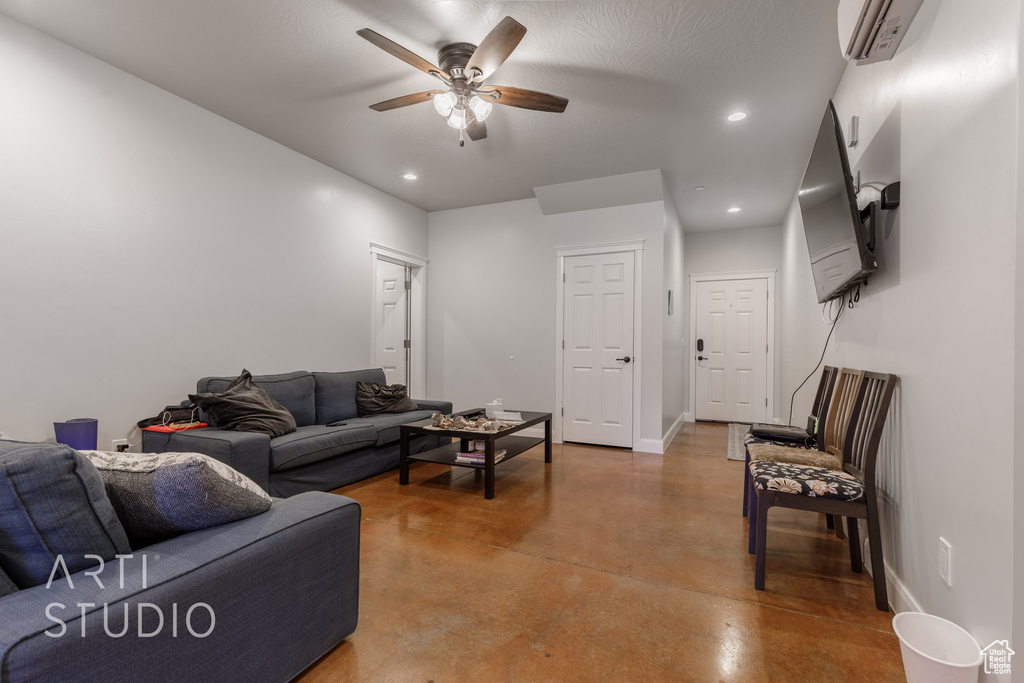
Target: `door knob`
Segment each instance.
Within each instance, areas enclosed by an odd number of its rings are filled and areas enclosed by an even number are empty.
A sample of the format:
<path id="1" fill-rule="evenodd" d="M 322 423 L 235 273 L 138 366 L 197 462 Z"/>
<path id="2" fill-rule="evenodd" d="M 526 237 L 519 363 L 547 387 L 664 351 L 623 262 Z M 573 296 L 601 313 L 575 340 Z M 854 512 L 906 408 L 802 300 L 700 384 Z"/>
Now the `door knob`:
<path id="1" fill-rule="evenodd" d="M 622 361 L 628 364 L 629 363 L 631 362 L 631 357 L 627 355 L 627 356 L 624 357 L 615 359 L 618 361 Z"/>
<path id="2" fill-rule="evenodd" d="M 704 356 L 699 355 L 697 358 L 698 361 L 708 360 L 711 358 L 702 357 Z"/>

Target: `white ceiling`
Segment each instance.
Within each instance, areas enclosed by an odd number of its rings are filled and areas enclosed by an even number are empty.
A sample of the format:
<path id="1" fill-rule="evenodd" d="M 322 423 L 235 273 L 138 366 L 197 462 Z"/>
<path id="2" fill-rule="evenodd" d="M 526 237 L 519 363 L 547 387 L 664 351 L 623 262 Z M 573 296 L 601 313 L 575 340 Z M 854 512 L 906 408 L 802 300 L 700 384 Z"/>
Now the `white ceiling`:
<path id="1" fill-rule="evenodd" d="M 827 100 L 835 91 L 844 68 L 836 34 L 837 0 L 555 0 L 545 2 L 441 0 L 0 0 L 1 12 L 198 105 L 425 210 L 431 211 L 533 197 L 533 187 L 661 168 L 687 231 L 780 225 L 802 175 Z M 436 87 L 439 82 L 356 36 L 357 29 L 369 27 L 434 63 L 439 46 L 458 41 L 477 43 L 507 14 L 529 29 L 520 46 L 487 82 L 553 93 L 570 99 L 566 113 L 556 114 L 496 106 L 487 123 L 489 138 L 458 147 L 458 136 L 427 103 L 386 112 L 370 111 L 371 103 Z M 724 115 L 739 109 L 752 113 L 747 122 L 727 123 Z M 419 175 L 417 182 L 400 178 L 408 170 Z M 725 213 L 734 204 L 744 211 Z"/>

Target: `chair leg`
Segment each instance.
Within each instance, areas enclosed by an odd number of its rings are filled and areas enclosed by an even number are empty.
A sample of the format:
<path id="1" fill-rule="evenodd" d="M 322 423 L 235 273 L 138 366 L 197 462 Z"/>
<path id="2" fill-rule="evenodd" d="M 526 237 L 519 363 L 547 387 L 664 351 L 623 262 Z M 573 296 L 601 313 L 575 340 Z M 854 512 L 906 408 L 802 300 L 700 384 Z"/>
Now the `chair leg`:
<path id="1" fill-rule="evenodd" d="M 834 531 L 836 538 L 842 540 L 846 538 L 846 535 L 843 529 L 843 517 L 834 514 Z"/>
<path id="2" fill-rule="evenodd" d="M 749 470 L 750 458 L 749 452 L 746 452 L 744 470 L 744 483 L 743 504 L 742 513 L 744 517 L 748 517 L 749 493 L 749 486 L 750 474 Z"/>
<path id="3" fill-rule="evenodd" d="M 869 546 L 876 605 L 878 611 L 889 612 L 882 547 L 880 527 L 877 515 L 877 510 L 872 510 L 872 506 L 869 506 L 867 519 L 869 538 Z"/>
<path id="4" fill-rule="evenodd" d="M 846 517 L 849 542 L 851 568 L 854 573 L 861 573 L 862 569 L 862 559 L 860 547 L 858 520 L 852 517 Z"/>
<path id="5" fill-rule="evenodd" d="M 826 524 L 827 528 L 831 530 L 835 528 L 835 519 L 833 515 L 829 513 L 825 513 L 826 520 Z"/>
<path id="6" fill-rule="evenodd" d="M 749 477 L 749 467 L 748 470 L 748 483 L 747 487 L 748 497 L 748 553 L 754 554 L 756 550 L 756 528 L 758 516 L 758 503 L 759 495 L 754 486 L 753 479 Z"/>
<path id="7" fill-rule="evenodd" d="M 756 548 L 755 571 L 755 590 L 765 591 L 766 550 L 767 522 L 767 511 L 773 505 L 775 492 L 765 490 L 757 493 Z"/>

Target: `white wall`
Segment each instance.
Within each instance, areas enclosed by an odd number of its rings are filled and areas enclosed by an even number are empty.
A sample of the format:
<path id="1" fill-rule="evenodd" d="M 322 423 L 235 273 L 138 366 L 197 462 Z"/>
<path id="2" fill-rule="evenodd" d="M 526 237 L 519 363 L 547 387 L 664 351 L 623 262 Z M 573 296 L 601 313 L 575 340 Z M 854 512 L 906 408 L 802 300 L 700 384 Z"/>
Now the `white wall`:
<path id="1" fill-rule="evenodd" d="M 687 385 L 687 365 L 686 340 L 688 324 L 688 308 L 686 296 L 686 282 L 684 262 L 684 234 L 676 208 L 666 188 L 664 192 L 665 201 L 664 222 L 664 280 L 662 296 L 663 336 L 663 382 L 662 405 L 662 436 L 672 436 L 671 430 L 682 421 L 688 396 Z M 667 291 L 672 291 L 672 313 L 668 312 Z"/>
<path id="2" fill-rule="evenodd" d="M 662 334 L 664 203 L 660 202 L 543 216 L 536 199 L 518 201 L 430 213 L 429 220 L 428 392 L 454 402 L 456 410 L 476 407 L 500 395 L 506 406 L 547 411 L 554 410 L 556 334 L 557 248 L 644 239 L 643 265 L 642 396 L 641 439 L 662 442 Z"/>
<path id="3" fill-rule="evenodd" d="M 101 449 L 167 404 L 184 399 L 201 375 L 238 373 L 244 366 L 256 373 L 359 368 L 369 364 L 370 241 L 425 256 L 427 214 L 0 15 L 0 78 L 6 94 L 0 112 L 0 237 L 4 262 L 0 272 L 0 318 L 4 330 L 0 372 L 0 429 L 16 439 L 52 440 L 52 422 L 78 417 L 98 417 Z"/>
<path id="4" fill-rule="evenodd" d="M 924 4 L 894 61 L 847 69 L 834 101 L 844 127 L 854 114 L 860 117 L 860 146 L 851 152 L 851 162 L 869 182 L 902 181 L 903 204 L 883 227 L 880 248 L 885 260 L 881 274 L 872 278 L 856 308 L 843 312 L 828 360 L 834 364 L 895 373 L 901 378 L 889 441 L 879 465 L 883 508 L 883 540 L 888 570 L 897 590 L 890 598 L 899 608 L 918 607 L 965 626 L 984 646 L 996 639 L 1011 638 L 1013 597 L 1014 387 L 1015 297 L 1018 176 L 1019 3 L 949 0 Z M 799 214 L 792 210 L 786 224 L 784 267 L 791 278 L 784 305 L 791 322 L 813 320 L 809 267 Z M 940 582 L 937 567 L 940 535 L 953 545 L 953 587 Z M 814 325 L 805 341 L 786 337 L 790 358 L 819 348 L 827 329 Z"/>
<path id="5" fill-rule="evenodd" d="M 765 271 L 777 271 L 776 286 L 777 290 L 784 285 L 784 275 L 781 271 L 783 228 L 779 226 L 769 227 L 697 232 L 687 234 L 686 240 L 685 265 L 686 278 L 684 295 L 689 306 L 691 294 L 689 276 L 710 273 Z M 776 361 L 774 383 L 775 389 L 773 403 L 775 415 L 769 416 L 769 420 L 787 420 L 789 394 L 785 394 L 785 406 L 780 405 L 780 364 Z M 776 356 L 779 348 L 779 318 L 781 314 L 780 296 L 776 292 Z M 691 420 L 696 418 L 689 403 L 689 393 L 687 390 L 686 411 Z M 688 371 L 694 354 L 688 353 L 686 359 Z"/>

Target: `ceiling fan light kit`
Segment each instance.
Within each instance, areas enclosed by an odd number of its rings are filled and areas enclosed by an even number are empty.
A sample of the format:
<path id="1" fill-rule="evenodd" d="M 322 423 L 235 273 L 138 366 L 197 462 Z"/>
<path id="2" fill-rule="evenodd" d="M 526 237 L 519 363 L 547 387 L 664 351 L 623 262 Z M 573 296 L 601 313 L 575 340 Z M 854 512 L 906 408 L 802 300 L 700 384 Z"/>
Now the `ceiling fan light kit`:
<path id="1" fill-rule="evenodd" d="M 463 131 L 473 140 L 483 139 L 487 135 L 484 121 L 491 113 L 494 102 L 520 108 L 559 113 L 564 111 L 568 103 L 567 99 L 541 92 L 504 86 L 485 85 L 484 81 L 503 63 L 523 38 L 527 29 L 509 16 L 492 29 L 478 46 L 468 43 L 453 43 L 443 46 L 438 53 L 438 67 L 390 40 L 366 27 L 356 34 L 414 67 L 442 81 L 448 90 L 434 90 L 402 96 L 371 105 L 375 111 L 385 111 L 432 100 L 435 110 L 445 118 L 449 126 L 460 131 L 460 145 L 464 145 Z"/>

